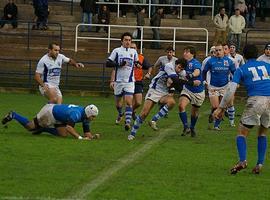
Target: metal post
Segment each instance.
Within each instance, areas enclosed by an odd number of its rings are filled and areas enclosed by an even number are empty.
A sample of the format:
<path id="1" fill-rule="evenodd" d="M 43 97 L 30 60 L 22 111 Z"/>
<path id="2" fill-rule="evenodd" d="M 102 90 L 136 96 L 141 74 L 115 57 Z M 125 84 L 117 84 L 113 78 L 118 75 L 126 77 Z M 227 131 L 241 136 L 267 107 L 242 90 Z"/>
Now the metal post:
<path id="1" fill-rule="evenodd" d="M 206 30 L 206 54 L 204 55 L 208 56 L 208 43 L 209 37 L 208 39 L 209 35 L 208 30 Z"/>
<path id="2" fill-rule="evenodd" d="M 119 16 L 120 6 L 119 1 L 121 0 L 117 0 L 117 18 L 119 18 L 120 14 Z"/>
<path id="3" fill-rule="evenodd" d="M 27 45 L 27 50 L 30 50 L 30 22 L 26 22 L 28 23 L 28 32 Z"/>
<path id="4" fill-rule="evenodd" d="M 183 10 L 183 0 L 181 0 L 180 5 L 180 19 L 182 19 L 182 16 L 183 12 L 182 14 Z"/>
<path id="5" fill-rule="evenodd" d="M 78 30 L 79 24 L 78 24 L 75 29 L 75 52 L 77 52 L 77 48 L 78 42 L 77 40 L 78 40 L 77 36 L 78 38 Z"/>
<path id="6" fill-rule="evenodd" d="M 111 32 L 111 27 L 109 24 L 108 29 L 108 46 L 107 53 L 110 53 L 110 38 L 111 34 L 110 36 Z"/>
<path id="7" fill-rule="evenodd" d="M 140 40 L 141 38 L 140 45 L 140 53 L 142 54 L 143 43 L 143 39 L 144 29 L 143 27 L 139 27 L 141 28 L 141 36 Z"/>
<path id="8" fill-rule="evenodd" d="M 71 15 L 73 15 L 73 8 L 74 4 L 73 0 L 71 0 Z"/>
<path id="9" fill-rule="evenodd" d="M 212 3 L 212 21 L 214 17 L 214 15 L 215 9 L 214 11 L 215 5 L 215 0 L 213 0 Z"/>
<path id="10" fill-rule="evenodd" d="M 148 13 L 148 17 L 150 20 L 151 16 L 151 1 L 153 0 L 149 0 L 149 4 Z"/>
<path id="11" fill-rule="evenodd" d="M 174 27 L 173 32 L 173 48 L 175 51 L 176 47 L 176 43 L 175 45 L 176 41 L 175 43 L 176 37 L 176 29 Z"/>

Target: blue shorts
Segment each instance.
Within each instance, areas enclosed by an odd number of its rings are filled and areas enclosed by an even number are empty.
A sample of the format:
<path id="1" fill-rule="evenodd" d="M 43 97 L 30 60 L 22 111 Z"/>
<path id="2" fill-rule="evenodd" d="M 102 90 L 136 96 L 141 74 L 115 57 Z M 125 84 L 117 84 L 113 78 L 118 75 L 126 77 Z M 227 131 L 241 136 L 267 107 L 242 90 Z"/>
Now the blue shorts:
<path id="1" fill-rule="evenodd" d="M 143 93 L 143 82 L 142 81 L 138 81 L 136 82 L 135 83 L 135 87 L 134 94 Z"/>

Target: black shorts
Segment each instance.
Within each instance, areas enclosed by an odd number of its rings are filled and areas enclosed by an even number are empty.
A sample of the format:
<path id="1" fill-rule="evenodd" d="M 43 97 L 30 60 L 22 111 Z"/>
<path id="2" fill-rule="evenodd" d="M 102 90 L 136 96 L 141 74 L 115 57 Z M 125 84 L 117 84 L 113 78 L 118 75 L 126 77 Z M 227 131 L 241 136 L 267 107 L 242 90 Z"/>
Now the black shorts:
<path id="1" fill-rule="evenodd" d="M 135 83 L 135 87 L 134 94 L 143 93 L 143 82 L 142 81 L 138 81 L 136 82 Z"/>

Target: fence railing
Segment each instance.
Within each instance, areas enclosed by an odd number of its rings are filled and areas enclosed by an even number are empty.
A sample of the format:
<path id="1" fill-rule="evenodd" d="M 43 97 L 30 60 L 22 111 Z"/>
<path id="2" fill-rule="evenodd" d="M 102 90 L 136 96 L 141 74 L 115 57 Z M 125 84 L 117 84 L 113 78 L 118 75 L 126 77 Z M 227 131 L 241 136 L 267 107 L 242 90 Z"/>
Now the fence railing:
<path id="1" fill-rule="evenodd" d="M 184 4 L 184 0 L 180 0 L 180 4 L 160 4 L 152 3 L 153 0 L 149 0 L 149 3 L 123 3 L 119 1 L 121 0 L 116 0 L 116 2 L 96 2 L 96 4 L 115 5 L 117 6 L 117 16 L 119 19 L 120 13 L 120 5 L 140 6 L 148 7 L 148 17 L 150 18 L 153 13 L 153 9 L 156 9 L 153 7 L 171 7 L 178 8 L 179 10 L 178 18 L 179 17 L 181 20 L 183 16 L 183 8 L 211 8 L 211 12 L 212 20 L 214 16 L 215 0 L 213 0 L 211 1 L 211 5 L 196 5 Z"/>
<path id="2" fill-rule="evenodd" d="M 111 45 L 111 41 L 120 41 L 120 40 L 119 36 L 118 38 L 111 37 L 111 29 L 114 28 L 118 29 L 120 28 L 124 28 L 127 30 L 133 30 L 135 31 L 138 27 L 141 31 L 141 38 L 137 39 L 133 39 L 133 41 L 137 41 L 140 42 L 140 53 L 142 53 L 144 47 L 144 43 L 147 42 L 155 42 L 168 43 L 172 43 L 173 48 L 175 49 L 177 43 L 201 44 L 205 45 L 205 54 L 207 57 L 208 51 L 208 41 L 209 35 L 208 30 L 204 28 L 200 28 L 170 27 L 163 27 L 141 26 L 134 26 L 120 25 L 88 24 L 79 24 L 76 26 L 75 43 L 75 47 L 74 49 L 76 53 L 78 50 L 78 39 L 87 40 L 100 40 L 107 41 L 107 53 L 110 53 Z M 108 27 L 108 32 L 107 37 L 82 36 L 79 35 L 79 30 L 82 26 L 91 26 Z M 144 34 L 146 29 L 158 29 L 171 30 L 173 31 L 171 39 L 156 40 L 150 39 L 146 39 L 144 38 Z M 176 40 L 177 32 L 181 30 L 192 31 L 201 31 L 205 33 L 205 40 L 201 41 L 195 40 Z"/>
<path id="3" fill-rule="evenodd" d="M 55 40 L 56 37 L 59 41 L 60 46 L 62 47 L 62 37 L 63 33 L 62 26 L 60 23 L 48 23 L 49 28 L 58 27 L 58 30 L 51 31 L 49 30 L 44 31 L 40 32 L 36 30 L 32 30 L 32 26 L 36 24 L 34 23 L 36 22 L 30 21 L 17 20 L 18 26 L 21 26 L 18 28 L 22 29 L 25 28 L 26 30 L 26 32 L 20 31 L 17 32 L 13 31 L 0 31 L 0 35 L 10 36 L 14 35 L 26 37 L 26 45 L 28 50 L 30 49 L 31 41 L 30 39 L 37 38 L 53 38 L 54 42 Z M 0 20 L 0 24 L 1 22 L 5 22 L 8 24 L 12 21 L 6 20 Z M 58 31 L 58 34 L 54 34 L 57 33 Z M 50 33 L 52 34 L 47 34 Z"/>
<path id="4" fill-rule="evenodd" d="M 259 45 L 265 45 L 265 42 L 265 41 L 269 41 L 270 39 L 270 29 L 250 29 L 246 31 L 245 42 L 246 45 L 248 42 L 249 37 L 251 33 L 261 32 L 265 32 L 267 33 L 268 31 L 269 38 L 265 38 L 262 40 L 260 40 L 264 42 L 264 43 L 256 43 Z"/>
<path id="5" fill-rule="evenodd" d="M 81 90 L 88 91 L 109 92 L 109 81 L 110 77 L 111 69 L 106 68 L 105 63 L 99 62 L 84 62 L 85 68 L 81 69 L 77 69 L 70 65 L 66 64 L 62 65 L 61 79 L 60 88 L 66 90 Z M 37 88 L 37 84 L 34 80 L 35 69 L 36 71 L 37 60 L 24 59 L 14 59 L 0 58 L 0 87 L 11 87 L 22 88 L 33 89 Z"/>

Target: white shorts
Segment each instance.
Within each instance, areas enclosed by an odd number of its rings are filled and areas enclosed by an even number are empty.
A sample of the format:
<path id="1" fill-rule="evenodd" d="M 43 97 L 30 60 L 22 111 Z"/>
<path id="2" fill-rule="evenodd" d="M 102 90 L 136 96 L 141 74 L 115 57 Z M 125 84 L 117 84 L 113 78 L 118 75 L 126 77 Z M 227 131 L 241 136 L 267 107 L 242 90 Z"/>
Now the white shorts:
<path id="1" fill-rule="evenodd" d="M 208 87 L 208 91 L 209 97 L 217 96 L 218 97 L 222 96 L 223 97 L 228 86 L 228 84 L 222 87 L 217 87 L 209 85 Z"/>
<path id="2" fill-rule="evenodd" d="M 205 98 L 205 91 L 203 91 L 199 93 L 194 93 L 185 88 L 184 87 L 180 95 L 181 96 L 186 96 L 190 101 L 192 105 L 200 107 L 203 103 Z"/>
<path id="3" fill-rule="evenodd" d="M 62 94 L 59 88 L 59 86 L 56 86 L 49 83 L 43 83 L 46 84 L 50 89 L 54 88 L 56 90 L 56 94 L 57 96 L 62 98 Z M 45 92 L 43 87 L 39 86 L 39 90 L 42 95 L 44 96 L 45 94 Z"/>
<path id="4" fill-rule="evenodd" d="M 152 88 L 149 88 L 149 89 L 145 97 L 145 100 L 149 99 L 150 100 L 151 100 L 156 103 L 158 103 L 162 97 L 166 96 L 167 94 L 168 96 L 168 92 L 161 92 L 156 90 Z"/>
<path id="5" fill-rule="evenodd" d="M 270 97 L 262 96 L 251 96 L 253 97 L 249 97 L 246 104 L 245 109 L 243 113 L 241 118 L 241 122 L 242 124 L 251 125 L 261 125 L 267 128 L 270 126 Z"/>
<path id="6" fill-rule="evenodd" d="M 39 112 L 37 115 L 37 119 L 40 126 L 45 128 L 48 127 L 53 127 L 56 122 L 57 122 L 54 117 L 52 111 L 55 104 L 46 104 Z"/>
<path id="7" fill-rule="evenodd" d="M 134 82 L 124 83 L 120 82 L 119 84 L 119 82 L 115 82 L 114 89 L 114 95 L 117 96 L 129 95 L 133 95 L 134 93 L 135 88 L 135 84 Z"/>

